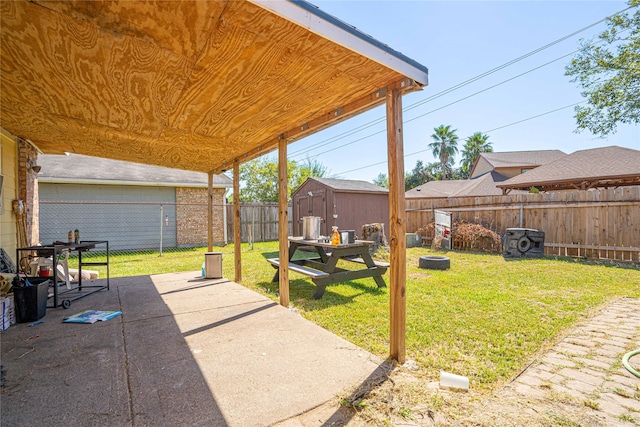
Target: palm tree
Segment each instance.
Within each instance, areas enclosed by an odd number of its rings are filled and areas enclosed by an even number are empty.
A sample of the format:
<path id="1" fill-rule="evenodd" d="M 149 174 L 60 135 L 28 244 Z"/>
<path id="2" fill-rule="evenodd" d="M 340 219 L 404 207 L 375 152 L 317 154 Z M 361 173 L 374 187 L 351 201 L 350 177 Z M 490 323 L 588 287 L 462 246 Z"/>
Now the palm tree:
<path id="1" fill-rule="evenodd" d="M 461 167 L 463 172 L 468 176 L 475 162 L 481 153 L 493 152 L 492 143 L 488 141 L 489 136 L 480 132 L 476 132 L 471 136 L 467 138 L 462 153 L 462 161 Z"/>
<path id="2" fill-rule="evenodd" d="M 446 126 L 442 125 L 434 129 L 435 133 L 430 136 L 435 141 L 427 145 L 432 151 L 434 157 L 439 158 L 441 166 L 443 180 L 447 180 L 449 169 L 448 165 L 452 162 L 453 158 L 458 152 L 457 144 L 459 139 L 455 132 L 458 130 L 451 130 L 449 125 Z"/>

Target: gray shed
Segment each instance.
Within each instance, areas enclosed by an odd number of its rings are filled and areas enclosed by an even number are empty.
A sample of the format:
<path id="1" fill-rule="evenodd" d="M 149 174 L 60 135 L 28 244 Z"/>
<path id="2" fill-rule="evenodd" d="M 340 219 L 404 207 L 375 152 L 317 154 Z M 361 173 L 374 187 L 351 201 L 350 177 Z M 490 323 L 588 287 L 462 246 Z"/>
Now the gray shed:
<path id="1" fill-rule="evenodd" d="M 356 236 L 361 237 L 363 224 L 382 223 L 388 225 L 389 213 L 388 190 L 365 181 L 324 178 L 308 178 L 292 195 L 293 219 L 293 235 L 302 236 L 302 218 L 306 216 L 317 216 L 322 218 L 320 233 L 324 235 L 329 235 L 334 225 L 338 226 L 340 230 L 355 230 Z"/>

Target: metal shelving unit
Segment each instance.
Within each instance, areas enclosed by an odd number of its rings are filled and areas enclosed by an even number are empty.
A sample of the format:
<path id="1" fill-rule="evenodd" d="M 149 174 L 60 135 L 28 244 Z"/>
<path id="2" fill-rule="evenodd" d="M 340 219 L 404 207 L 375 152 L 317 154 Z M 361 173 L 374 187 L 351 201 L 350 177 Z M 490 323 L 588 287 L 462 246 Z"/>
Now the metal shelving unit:
<path id="1" fill-rule="evenodd" d="M 47 308 L 55 308 L 61 306 L 66 309 L 70 307 L 71 302 L 85 297 L 97 292 L 110 289 L 109 252 L 109 245 L 108 241 L 82 241 L 78 243 L 71 243 L 55 242 L 54 244 L 46 246 L 35 246 L 20 248 L 16 250 L 20 266 L 22 267 L 22 260 L 26 258 L 30 261 L 35 258 L 40 257 L 52 257 L 52 270 L 53 294 L 48 298 L 52 301 L 53 305 L 48 305 Z M 59 288 L 60 281 L 57 273 L 58 262 L 61 253 L 66 250 L 73 252 L 78 252 L 78 281 L 71 281 L 71 289 L 64 288 L 61 292 Z M 106 266 L 106 284 L 94 285 L 83 285 L 82 280 L 82 269 L 86 266 Z M 106 257 L 106 261 L 99 262 L 91 261 L 82 261 L 83 253 L 98 248 L 100 250 L 103 244 Z M 29 271 L 20 271 L 27 277 L 32 277 Z M 25 252 L 30 252 L 30 254 L 25 256 L 20 255 Z"/>

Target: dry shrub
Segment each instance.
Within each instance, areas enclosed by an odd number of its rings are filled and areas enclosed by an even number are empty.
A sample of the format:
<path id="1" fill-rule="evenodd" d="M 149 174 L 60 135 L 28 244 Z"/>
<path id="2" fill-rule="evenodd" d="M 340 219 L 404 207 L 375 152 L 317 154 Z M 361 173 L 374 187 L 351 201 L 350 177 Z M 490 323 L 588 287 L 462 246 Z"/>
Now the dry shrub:
<path id="1" fill-rule="evenodd" d="M 427 237 L 433 239 L 435 234 L 435 222 L 431 222 L 416 230 L 415 233 L 422 235 L 423 237 Z"/>
<path id="2" fill-rule="evenodd" d="M 455 249 L 470 251 L 480 251 L 496 253 L 501 252 L 501 239 L 498 234 L 480 224 L 470 223 L 463 221 L 454 220 L 452 224 L 452 237 L 453 235 L 452 247 Z M 432 222 L 420 228 L 416 232 L 428 238 L 434 239 L 435 235 L 435 223 Z"/>
<path id="3" fill-rule="evenodd" d="M 458 223 L 454 223 L 454 228 L 452 232 L 453 236 L 453 246 L 458 249 L 474 251 L 497 252 L 501 252 L 501 240 L 499 235 L 493 231 L 479 224 L 467 223 L 462 221 Z"/>

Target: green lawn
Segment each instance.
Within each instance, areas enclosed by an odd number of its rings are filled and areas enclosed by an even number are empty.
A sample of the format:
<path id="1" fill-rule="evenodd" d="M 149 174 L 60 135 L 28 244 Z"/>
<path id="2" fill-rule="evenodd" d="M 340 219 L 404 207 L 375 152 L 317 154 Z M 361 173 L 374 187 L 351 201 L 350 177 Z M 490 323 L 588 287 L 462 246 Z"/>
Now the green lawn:
<path id="1" fill-rule="evenodd" d="M 540 351 L 552 344 L 561 332 L 609 300 L 624 296 L 640 298 L 640 268 L 552 259 L 505 261 L 502 256 L 453 252 L 447 254 L 451 259 L 451 269 L 447 271 L 418 270 L 418 257 L 432 252 L 425 248 L 409 248 L 407 252 L 407 358 L 417 362 L 422 374 L 433 377 L 443 370 L 470 377 L 474 389 L 489 389 L 514 376 Z M 378 289 L 371 278 L 328 286 L 322 300 L 309 300 L 314 288 L 310 278 L 290 272 L 290 300 L 303 316 L 342 337 L 384 358 L 388 355 L 389 323 L 389 288 Z M 180 271 L 200 270 L 204 257 L 204 248 L 164 253 L 163 258 L 154 253 L 111 257 L 111 277 Z M 264 259 L 277 255 L 277 242 L 257 243 L 252 251 L 249 245 L 242 245 L 243 284 L 277 301 L 278 284 L 270 282 L 275 270 Z M 223 253 L 223 272 L 226 277 L 233 279 L 233 245 L 215 249 Z"/>

